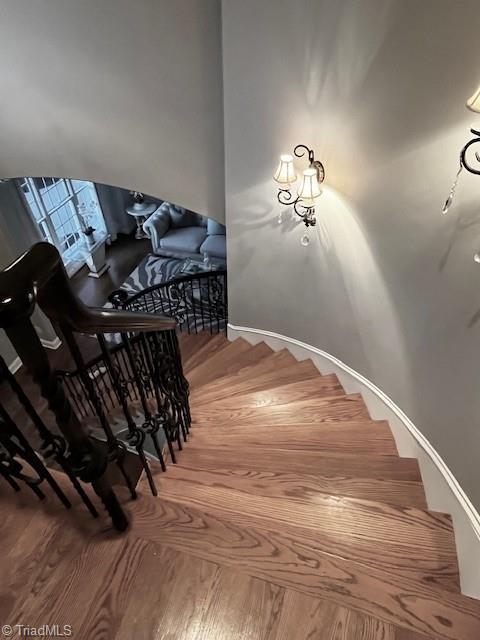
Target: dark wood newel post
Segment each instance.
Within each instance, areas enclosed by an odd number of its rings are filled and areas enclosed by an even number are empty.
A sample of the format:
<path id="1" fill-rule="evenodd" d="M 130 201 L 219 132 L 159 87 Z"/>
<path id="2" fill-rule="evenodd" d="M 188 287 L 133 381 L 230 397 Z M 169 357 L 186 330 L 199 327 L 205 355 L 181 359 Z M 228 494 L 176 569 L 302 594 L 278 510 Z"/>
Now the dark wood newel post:
<path id="1" fill-rule="evenodd" d="M 72 408 L 59 379 L 53 374 L 47 355 L 32 323 L 31 319 L 36 303 L 35 289 L 32 283 L 12 278 L 8 270 L 0 274 L 0 325 L 5 331 L 15 350 L 41 391 L 55 417 L 59 428 L 69 445 L 71 465 L 80 479 L 91 484 L 108 512 L 116 529 L 122 531 L 128 527 L 128 521 L 111 487 L 106 479 L 105 474 L 108 462 L 106 453 L 100 448 L 88 436 Z"/>

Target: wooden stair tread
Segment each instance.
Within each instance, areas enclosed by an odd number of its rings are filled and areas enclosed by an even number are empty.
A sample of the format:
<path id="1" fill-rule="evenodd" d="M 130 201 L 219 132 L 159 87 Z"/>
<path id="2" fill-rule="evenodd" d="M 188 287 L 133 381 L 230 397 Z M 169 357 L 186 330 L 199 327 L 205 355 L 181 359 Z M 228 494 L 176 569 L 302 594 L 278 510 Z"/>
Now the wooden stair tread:
<path id="1" fill-rule="evenodd" d="M 198 384 L 192 395 L 212 396 L 212 400 L 220 399 L 223 391 L 228 391 L 227 395 L 234 395 L 237 389 L 241 392 L 248 390 L 262 389 L 262 382 L 266 376 L 269 385 L 280 384 L 285 380 L 292 382 L 299 379 L 298 375 L 302 374 L 311 377 L 318 377 L 318 372 L 311 361 L 298 363 L 286 349 L 267 356 L 259 362 L 243 367 L 241 371 L 223 375 L 222 377 L 203 384 Z"/>
<path id="2" fill-rule="evenodd" d="M 399 628 L 352 610 L 253 578 L 246 573 L 185 553 L 164 545 L 147 542 L 141 552 L 138 572 L 130 590 L 131 595 L 115 636 L 116 640 L 132 640 L 132 620 L 141 620 L 141 638 L 159 638 L 158 629 L 162 638 L 207 638 L 227 640 L 225 626 L 228 622 L 228 640 L 243 640 L 247 638 L 263 640 L 287 639 L 304 640 L 318 635 L 325 640 L 359 640 L 359 632 L 363 640 L 373 640 L 377 635 L 384 640 L 408 640 L 397 636 Z M 156 583 L 162 575 L 162 589 L 152 590 L 151 585 Z M 336 634 L 341 628 L 341 639 Z"/>
<path id="3" fill-rule="evenodd" d="M 234 395 L 233 397 L 223 398 L 215 400 L 215 408 L 246 407 L 255 407 L 279 405 L 301 400 L 306 400 L 311 398 L 326 397 L 332 397 L 338 395 L 346 395 L 343 388 L 335 375 L 323 376 L 319 375 L 314 378 L 281 385 L 275 387 L 267 390 Z M 201 394 L 192 400 L 195 406 L 201 406 L 210 402 L 203 399 Z"/>
<path id="4" fill-rule="evenodd" d="M 387 422 L 374 421 L 354 422 L 341 421 L 337 423 L 326 422 L 317 424 L 300 423 L 296 424 L 279 424 L 271 425 L 261 424 L 242 426 L 220 423 L 206 427 L 200 425 L 191 432 L 189 443 L 189 447 L 208 446 L 213 443 L 233 447 L 265 447 L 274 446 L 280 449 L 308 449 L 312 451 L 341 450 L 348 452 L 358 452 L 373 453 L 377 455 L 397 455 L 396 445 Z"/>
<path id="5" fill-rule="evenodd" d="M 234 488 L 242 487 L 242 490 L 265 496 L 280 497 L 299 501 L 309 504 L 314 504 L 318 494 L 371 502 L 381 502 L 394 505 L 414 507 L 427 510 L 427 503 L 422 484 L 418 482 L 341 476 L 333 477 L 326 477 L 311 475 L 307 473 L 275 472 L 248 470 L 244 469 L 234 470 L 227 468 L 211 468 L 205 469 L 181 462 L 168 468 L 173 477 L 194 480 L 200 484 L 215 485 Z"/>
<path id="6" fill-rule="evenodd" d="M 181 332 L 177 334 L 179 342 L 183 364 L 185 365 L 189 358 L 198 350 L 210 341 L 213 337 L 207 332 L 201 332 L 197 334 L 191 334 Z"/>
<path id="7" fill-rule="evenodd" d="M 205 426 L 221 422 L 231 424 L 247 425 L 252 424 L 283 424 L 291 422 L 302 423 L 336 422 L 343 420 L 351 421 L 364 419 L 369 420 L 370 416 L 360 393 L 326 398 L 319 398 L 292 402 L 286 405 L 278 405 L 263 407 L 250 407 L 218 408 L 214 405 L 207 407 L 195 407 L 192 416 L 193 422 L 200 422 Z"/>
<path id="8" fill-rule="evenodd" d="M 141 538 L 167 545 L 198 557 L 232 567 L 273 584 L 326 600 L 412 631 L 427 634 L 437 639 L 454 640 L 477 640 L 480 629 L 480 602 L 430 584 L 419 582 L 410 578 L 326 553 L 319 543 L 315 545 L 303 541 L 300 528 L 295 528 L 295 536 L 270 530 L 262 518 L 255 518 L 246 528 L 214 513 L 205 513 L 190 506 L 162 498 L 152 499 L 146 498 L 135 502 L 130 506 Z"/>
<path id="9" fill-rule="evenodd" d="M 184 480 L 176 474 L 175 478 L 162 474 L 157 480 L 158 489 L 162 499 L 178 502 L 206 513 L 218 514 L 222 518 L 242 527 L 254 526 L 302 538 L 304 543 L 315 546 L 319 543 L 323 551 L 333 555 L 411 577 L 422 582 L 439 584 L 450 589 L 459 590 L 458 568 L 451 520 L 449 516 L 417 509 L 388 505 L 378 502 L 356 502 L 343 498 L 322 495 L 318 495 L 314 504 L 296 503 L 281 497 L 267 497 L 244 492 L 238 488 L 201 485 L 191 480 Z"/>
<path id="10" fill-rule="evenodd" d="M 238 340 L 227 345 L 219 352 L 209 358 L 204 362 L 195 367 L 188 372 L 187 378 L 192 388 L 200 384 L 205 384 L 225 375 L 238 371 L 247 366 L 260 361 L 265 357 L 272 354 L 272 350 L 268 346 L 263 343 L 253 347 L 247 342 L 243 340 Z"/>
<path id="11" fill-rule="evenodd" d="M 204 447 L 196 449 L 187 447 L 181 454 L 180 462 L 186 464 L 204 468 L 230 467 L 235 470 L 247 469 L 262 470 L 269 472 L 280 472 L 305 473 L 317 476 L 356 476 L 360 478 L 371 478 L 414 481 L 421 482 L 421 477 L 417 459 L 399 458 L 395 456 L 377 456 L 355 453 L 281 449 L 273 448 L 247 447 L 233 449 L 227 446 L 215 446 L 211 444 L 208 448 Z"/>
<path id="12" fill-rule="evenodd" d="M 16 553 L 13 584 L 5 582 L 6 574 L 2 574 L 6 598 L 2 602 L 2 615 L 12 624 L 38 621 L 37 627 L 44 623 L 71 624 L 78 638 L 101 637 L 118 640 L 130 640 L 134 637 L 157 638 L 160 629 L 162 638 L 225 638 L 225 620 L 228 613 L 228 640 L 260 639 L 269 640 L 289 639 L 306 640 L 315 636 L 332 640 L 338 629 L 342 631 L 341 640 L 359 640 L 359 633 L 362 640 L 407 640 L 406 636 L 397 636 L 403 629 L 350 609 L 251 577 L 247 573 L 177 550 L 172 547 L 139 538 L 131 530 L 126 536 L 90 538 L 78 535 L 74 527 L 62 527 L 58 522 L 50 526 L 54 535 L 38 526 L 38 518 L 34 518 L 34 531 L 43 546 L 30 549 L 23 537 Z M 419 640 L 409 635 L 408 640 Z M 32 587 L 41 584 L 41 590 Z"/>
<path id="13" fill-rule="evenodd" d="M 226 348 L 231 344 L 223 334 L 217 334 L 212 336 L 194 351 L 188 358 L 184 359 L 183 367 L 186 374 L 193 369 L 206 361 Z"/>

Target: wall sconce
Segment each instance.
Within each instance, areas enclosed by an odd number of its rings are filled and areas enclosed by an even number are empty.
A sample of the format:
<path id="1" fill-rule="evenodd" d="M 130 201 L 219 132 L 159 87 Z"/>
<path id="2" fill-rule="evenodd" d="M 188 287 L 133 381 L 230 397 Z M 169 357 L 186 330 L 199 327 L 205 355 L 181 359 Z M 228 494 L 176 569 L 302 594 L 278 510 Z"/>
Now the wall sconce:
<path id="1" fill-rule="evenodd" d="M 463 169 L 465 169 L 471 173 L 476 175 L 480 175 L 480 165 L 478 169 L 471 165 L 467 157 L 467 153 L 471 146 L 480 143 L 480 131 L 475 129 L 471 128 L 471 132 L 475 137 L 470 140 L 463 148 L 460 153 L 460 165 L 451 188 L 449 195 L 443 207 L 442 211 L 443 215 L 447 213 L 453 201 L 459 177 Z M 480 86 L 476 91 L 467 101 L 465 106 L 475 113 L 480 114 Z M 475 152 L 475 159 L 480 164 L 480 156 L 479 152 Z"/>
<path id="2" fill-rule="evenodd" d="M 280 155 L 280 161 L 273 179 L 280 185 L 277 197 L 279 202 L 283 205 L 292 205 L 295 212 L 303 221 L 307 227 L 316 225 L 315 210 L 316 200 L 321 194 L 320 183 L 325 179 L 325 172 L 324 167 L 321 162 L 315 159 L 313 150 L 302 144 L 294 147 L 294 156 L 301 157 L 308 153 L 309 167 L 303 171 L 301 184 L 297 192 L 297 198 L 292 195 L 292 184 L 296 182 L 297 178 L 293 162 L 293 156 L 288 154 Z"/>

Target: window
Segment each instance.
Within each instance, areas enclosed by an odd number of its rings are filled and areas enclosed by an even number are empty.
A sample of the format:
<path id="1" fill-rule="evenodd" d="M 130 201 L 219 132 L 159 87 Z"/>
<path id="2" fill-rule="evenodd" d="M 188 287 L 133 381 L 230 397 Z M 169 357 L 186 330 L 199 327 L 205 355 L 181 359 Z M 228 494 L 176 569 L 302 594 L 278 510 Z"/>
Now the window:
<path id="1" fill-rule="evenodd" d="M 107 232 L 94 184 L 90 182 L 63 178 L 24 178 L 18 179 L 18 183 L 29 211 L 45 240 L 55 245 L 61 254 L 68 272 L 72 274 L 85 263 L 85 255 L 89 250 L 82 230 L 91 225 L 100 234 Z"/>

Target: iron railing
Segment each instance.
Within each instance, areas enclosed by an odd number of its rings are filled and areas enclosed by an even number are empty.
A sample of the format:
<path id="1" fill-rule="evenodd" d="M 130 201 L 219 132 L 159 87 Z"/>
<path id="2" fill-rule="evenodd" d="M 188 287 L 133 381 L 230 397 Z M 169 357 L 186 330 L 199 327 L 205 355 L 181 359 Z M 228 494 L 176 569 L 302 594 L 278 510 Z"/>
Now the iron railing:
<path id="1" fill-rule="evenodd" d="M 38 452 L 34 448 L 30 442 L 14 421 L 9 410 L 0 401 L 0 476 L 17 492 L 21 490 L 21 485 L 26 486 L 43 501 L 45 495 L 41 487 L 44 483 L 48 484 L 65 508 L 71 508 L 71 502 L 48 469 L 45 462 L 47 462 L 64 472 L 83 502 L 94 517 L 99 515 L 77 477 L 76 469 L 72 467 L 65 438 L 59 433 L 52 433 L 35 409 L 24 390 L 9 370 L 3 358 L 0 357 L 0 383 L 8 386 L 18 405 L 17 410 L 22 412 L 24 426 L 29 421 Z"/>
<path id="2" fill-rule="evenodd" d="M 207 330 L 211 333 L 218 333 L 226 330 L 228 319 L 227 276 L 226 270 L 215 270 L 179 277 L 152 286 L 132 295 L 121 289 L 114 292 L 109 296 L 109 301 L 118 309 L 132 310 L 164 315 L 175 319 L 180 331 L 185 331 L 189 333 L 196 333 Z"/>
<path id="3" fill-rule="evenodd" d="M 188 384 L 183 374 L 178 340 L 174 329 L 160 332 L 122 333 L 114 336 L 96 335 L 101 353 L 86 363 L 76 352 L 75 357 L 77 368 L 71 371 L 60 370 L 55 373 L 64 382 L 64 388 L 78 418 L 88 425 L 90 434 L 108 441 L 115 460 L 115 449 L 124 445 L 139 456 L 153 494 L 157 494 L 147 458 L 151 455 L 160 462 L 162 470 L 166 470 L 162 445 L 167 444 L 172 462 L 176 462 L 174 443 L 182 450 L 182 438 L 186 442 L 191 423 L 188 399 Z"/>
<path id="4" fill-rule="evenodd" d="M 45 480 L 65 505 L 69 502 L 43 462 L 51 459 L 65 473 L 93 515 L 97 513 L 79 481 L 89 483 L 103 503 L 117 531 L 128 527 L 128 521 L 112 487 L 111 474 L 116 467 L 130 490 L 132 498 L 136 497 L 135 485 L 139 475 L 132 477 L 131 468 L 139 469 L 138 460 L 148 479 L 152 493 L 156 495 L 155 481 L 146 455 L 146 441 L 150 443 L 164 471 L 163 440 L 167 442 L 173 461 L 175 457 L 172 443 L 186 439 L 190 425 L 188 386 L 183 374 L 175 321 L 156 314 L 110 309 L 91 309 L 82 304 L 73 293 L 59 254 L 52 244 L 38 243 L 0 274 L 0 323 L 55 418 L 58 433 L 53 433 L 41 419 L 30 400 L 2 362 L 0 371 L 32 422 L 40 439 L 41 456 L 24 433 L 24 424 L 17 424 L 4 407 L 0 405 L 0 474 L 16 491 L 22 482 L 39 496 L 44 496 L 40 486 Z M 70 371 L 54 372 L 32 322 L 32 316 L 37 304 L 49 318 L 70 355 L 73 365 Z M 86 360 L 83 351 L 86 335 L 96 341 L 98 355 Z M 119 433 L 115 426 L 115 411 L 123 416 L 125 430 Z M 24 465 L 33 470 L 33 475 L 24 472 Z M 88 418 L 93 418 L 96 424 L 88 424 Z"/>

